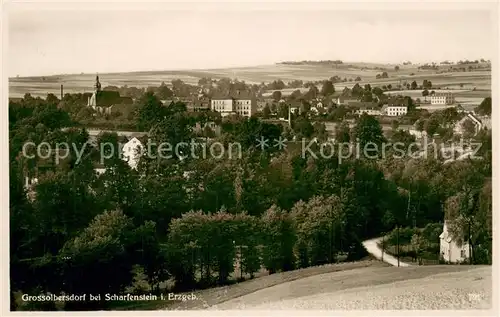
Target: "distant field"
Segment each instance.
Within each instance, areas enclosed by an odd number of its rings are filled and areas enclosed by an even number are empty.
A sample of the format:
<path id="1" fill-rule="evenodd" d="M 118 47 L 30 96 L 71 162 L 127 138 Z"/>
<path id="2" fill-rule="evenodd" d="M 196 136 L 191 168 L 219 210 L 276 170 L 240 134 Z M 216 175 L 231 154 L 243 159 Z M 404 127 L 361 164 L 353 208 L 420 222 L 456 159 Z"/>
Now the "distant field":
<path id="1" fill-rule="evenodd" d="M 491 91 L 487 90 L 476 91 L 460 89 L 454 90 L 455 89 L 444 90 L 440 90 L 436 89 L 435 92 L 438 93 L 446 93 L 450 92 L 454 94 L 455 98 L 456 104 L 476 106 L 480 104 L 486 97 L 491 97 Z M 391 91 L 385 92 L 385 94 L 392 95 L 399 95 L 408 96 L 414 98 L 414 99 L 419 98 L 422 100 L 429 100 L 430 96 L 424 97 L 422 95 L 422 90 L 403 90 L 399 91 Z"/>
<path id="2" fill-rule="evenodd" d="M 274 65 L 221 69 L 169 71 L 149 71 L 139 72 L 99 74 L 102 85 L 106 86 L 110 85 L 119 86 L 125 85 L 138 87 L 157 86 L 164 82 L 168 84 L 174 79 L 180 79 L 189 84 L 196 84 L 201 77 L 209 77 L 216 79 L 226 77 L 242 79 L 247 83 L 271 82 L 278 79 L 288 82 L 293 80 L 314 81 L 327 79 L 333 76 L 354 80 L 350 82 L 334 84 L 337 90 L 347 87 L 351 87 L 355 84 L 354 79 L 359 76 L 362 80 L 360 84 L 369 84 L 377 86 L 410 82 L 415 80 L 420 84 L 425 79 L 431 80 L 434 87 L 441 87 L 458 88 L 463 83 L 463 89 L 471 90 L 473 88 L 491 90 L 491 71 L 462 72 L 458 73 L 444 73 L 438 74 L 434 71 L 428 70 L 420 71 L 414 66 L 402 66 L 399 71 L 394 71 L 394 65 L 382 65 L 362 63 L 356 63 L 354 68 L 348 68 L 345 64 L 338 67 L 313 65 Z M 64 92 L 75 93 L 91 92 L 96 74 L 71 74 L 40 77 L 17 77 L 9 79 L 9 97 L 22 97 L 26 92 L 36 96 L 44 97 L 49 93 L 60 94 L 60 85 L 64 84 Z M 360 67 L 385 67 L 390 78 L 384 79 L 375 79 L 376 75 L 383 72 L 379 70 L 361 70 Z"/>

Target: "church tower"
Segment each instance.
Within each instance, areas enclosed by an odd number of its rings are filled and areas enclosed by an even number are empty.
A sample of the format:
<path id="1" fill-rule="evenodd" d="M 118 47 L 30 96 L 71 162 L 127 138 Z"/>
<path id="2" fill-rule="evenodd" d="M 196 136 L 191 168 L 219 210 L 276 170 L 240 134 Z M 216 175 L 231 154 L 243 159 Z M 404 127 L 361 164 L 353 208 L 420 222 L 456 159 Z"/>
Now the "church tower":
<path id="1" fill-rule="evenodd" d="M 97 95 L 101 90 L 101 84 L 99 81 L 99 76 L 96 76 L 96 81 L 94 85 L 94 91 L 91 97 L 89 97 L 88 102 L 88 106 L 91 107 L 95 108 L 97 105 Z"/>
<path id="2" fill-rule="evenodd" d="M 94 85 L 94 89 L 97 93 L 98 92 L 101 90 L 101 83 L 99 81 L 99 77 L 97 74 L 96 79 L 96 83 Z"/>

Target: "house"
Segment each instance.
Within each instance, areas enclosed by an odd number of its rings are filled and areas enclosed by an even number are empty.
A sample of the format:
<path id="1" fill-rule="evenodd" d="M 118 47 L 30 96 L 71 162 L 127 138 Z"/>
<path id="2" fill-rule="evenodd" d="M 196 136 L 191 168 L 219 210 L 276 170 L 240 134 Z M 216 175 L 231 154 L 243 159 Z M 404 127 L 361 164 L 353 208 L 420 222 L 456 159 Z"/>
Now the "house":
<path id="1" fill-rule="evenodd" d="M 402 96 L 391 96 L 389 97 L 383 101 L 383 104 L 385 104 L 389 106 L 404 106 L 408 107 L 410 104 L 410 98 Z"/>
<path id="2" fill-rule="evenodd" d="M 123 145 L 122 152 L 122 158 L 126 161 L 132 169 L 136 169 L 141 155 L 145 148 L 141 141 L 135 137 L 133 137 L 133 138 Z"/>
<path id="3" fill-rule="evenodd" d="M 87 94 L 87 106 L 90 107 L 96 111 L 101 114 L 110 114 L 114 111 L 117 111 L 116 105 L 129 105 L 133 103 L 132 97 L 121 97 L 118 91 L 101 91 L 101 84 L 99 81 L 99 76 L 96 76 L 96 82 L 94 85 L 94 91 L 89 97 Z"/>
<path id="4" fill-rule="evenodd" d="M 263 110 L 267 105 L 270 109 L 275 102 L 275 100 L 271 98 L 264 98 L 256 101 L 257 112 L 258 111 L 263 111 Z"/>
<path id="5" fill-rule="evenodd" d="M 427 135 L 426 131 L 420 131 L 413 127 L 408 130 L 409 134 L 415 136 L 416 139 L 420 139 L 426 136 Z"/>
<path id="6" fill-rule="evenodd" d="M 483 128 L 483 124 L 481 120 L 477 117 L 471 113 L 469 113 L 456 123 L 453 129 L 454 133 L 458 135 L 463 135 L 465 131 L 464 130 L 463 126 L 464 122 L 469 120 L 474 124 L 475 128 L 475 134 L 476 134 Z"/>
<path id="7" fill-rule="evenodd" d="M 168 106 L 174 102 L 174 100 L 172 99 L 162 99 L 164 100 L 160 100 L 163 105 L 164 106 Z"/>
<path id="8" fill-rule="evenodd" d="M 185 98 L 179 101 L 183 102 L 186 106 L 187 111 L 191 112 L 195 112 L 206 111 L 210 110 L 210 100 L 208 97 L 203 96 L 199 97 Z"/>
<path id="9" fill-rule="evenodd" d="M 257 112 L 257 105 L 255 97 L 247 92 L 237 91 L 233 94 L 230 94 L 226 96 L 217 96 L 211 99 L 211 109 L 220 113 L 222 117 L 227 116 L 232 114 L 236 114 L 247 117 L 251 117 L 253 115 Z"/>
<path id="10" fill-rule="evenodd" d="M 28 200 L 33 201 L 35 200 L 36 194 L 35 187 L 38 183 L 38 179 L 37 177 L 33 177 L 25 176 L 24 187 Z"/>
<path id="11" fill-rule="evenodd" d="M 445 262 L 450 263 L 459 263 L 464 261 L 468 259 L 470 254 L 470 245 L 466 242 L 460 243 L 454 239 L 451 235 L 448 230 L 449 226 L 449 222 L 445 220 L 443 227 L 443 231 L 439 237 L 440 241 L 440 256 Z"/>
<path id="12" fill-rule="evenodd" d="M 339 105 L 347 105 L 358 102 L 358 99 L 353 97 L 345 96 L 341 96 L 337 98 L 336 104 Z"/>
<path id="13" fill-rule="evenodd" d="M 267 104 L 265 101 L 261 100 L 258 100 L 256 101 L 257 111 L 261 112 L 262 111 L 263 111 Z"/>
<path id="14" fill-rule="evenodd" d="M 380 116 L 382 114 L 380 110 L 378 109 L 359 109 L 355 111 L 355 114 L 360 115 L 364 114 L 365 113 L 372 116 Z"/>
<path id="15" fill-rule="evenodd" d="M 491 121 L 491 117 L 489 116 L 481 116 L 483 117 L 474 116 L 477 118 L 481 121 L 483 130 L 484 129 L 491 130 L 491 126 L 492 122 Z"/>
<path id="16" fill-rule="evenodd" d="M 403 116 L 407 114 L 407 111 L 408 107 L 406 106 L 400 106 L 384 105 L 381 112 L 383 115 L 390 116 Z"/>
<path id="17" fill-rule="evenodd" d="M 431 96 L 430 101 L 432 105 L 449 105 L 454 104 L 455 101 L 454 96 L 452 93 L 439 93 Z"/>
<path id="18" fill-rule="evenodd" d="M 384 102 L 384 106 L 382 108 L 382 114 L 388 116 L 402 116 L 407 114 L 409 104 L 409 100 L 410 99 L 399 96 L 392 96 Z"/>
<path id="19" fill-rule="evenodd" d="M 375 103 L 366 102 L 364 103 L 360 103 L 359 105 L 359 109 L 355 111 L 356 116 L 357 115 L 361 115 L 365 113 L 372 116 L 380 116 L 382 113 L 377 104 Z"/>
<path id="20" fill-rule="evenodd" d="M 315 115 L 318 115 L 320 112 L 317 107 L 313 107 L 315 106 L 311 107 L 309 111 L 311 111 L 309 112 Z"/>
<path id="21" fill-rule="evenodd" d="M 291 107 L 290 105 L 290 113 L 295 114 L 300 114 L 301 112 L 301 107 L 296 105 L 292 105 Z"/>
<path id="22" fill-rule="evenodd" d="M 97 175 L 98 176 L 99 176 L 105 173 L 106 171 L 106 169 L 104 165 L 102 164 L 97 164 L 94 166 L 94 170 Z"/>

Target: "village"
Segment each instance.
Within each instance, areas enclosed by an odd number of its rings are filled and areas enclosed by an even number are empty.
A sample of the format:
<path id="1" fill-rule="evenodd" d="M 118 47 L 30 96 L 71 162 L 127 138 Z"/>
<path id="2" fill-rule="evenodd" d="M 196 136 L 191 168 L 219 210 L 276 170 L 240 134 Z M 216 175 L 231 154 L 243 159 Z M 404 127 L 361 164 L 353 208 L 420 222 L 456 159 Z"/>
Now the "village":
<path id="1" fill-rule="evenodd" d="M 287 10 L 262 3 L 252 11 L 224 5 L 215 10 L 203 10 L 202 4 L 182 4 L 194 10 L 138 10 L 123 10 L 127 5 L 121 2 L 116 10 L 95 10 L 90 14 L 68 10 L 22 10 L 9 12 L 8 86 L 9 226 L 10 311 L 45 311 L 299 309 L 344 310 L 362 309 L 411 310 L 491 309 L 493 305 L 493 122 L 493 32 L 489 10 L 431 10 L 433 3 L 416 4 L 415 10 L 397 9 L 398 3 L 373 12 L 366 4 L 351 10 L 339 10 L 340 3 L 325 9 Z"/>

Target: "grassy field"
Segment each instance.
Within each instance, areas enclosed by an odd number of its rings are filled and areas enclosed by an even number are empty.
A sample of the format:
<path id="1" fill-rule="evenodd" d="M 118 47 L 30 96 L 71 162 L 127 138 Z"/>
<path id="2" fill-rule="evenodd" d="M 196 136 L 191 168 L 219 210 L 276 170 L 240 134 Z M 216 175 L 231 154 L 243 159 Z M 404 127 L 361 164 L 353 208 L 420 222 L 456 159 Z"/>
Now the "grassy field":
<path id="1" fill-rule="evenodd" d="M 491 90 L 491 71 L 478 71 L 454 73 L 440 73 L 430 70 L 418 70 L 416 66 L 402 66 L 399 71 L 394 71 L 394 65 L 388 65 L 361 63 L 355 63 L 352 68 L 345 65 L 338 66 L 302 65 L 284 65 L 280 64 L 237 68 L 197 70 L 138 72 L 99 74 L 102 85 L 106 86 L 110 85 L 119 86 L 125 85 L 138 87 L 157 86 L 163 81 L 168 84 L 174 79 L 179 79 L 191 84 L 196 84 L 201 77 L 209 77 L 216 79 L 224 77 L 237 78 L 248 83 L 270 82 L 280 79 L 286 82 L 298 79 L 305 81 L 323 80 L 335 76 L 354 80 L 358 75 L 362 80 L 360 84 L 369 83 L 376 86 L 391 84 L 395 85 L 405 81 L 410 82 L 415 80 L 420 84 L 425 79 L 431 80 L 434 87 L 443 87 L 456 88 L 462 83 L 465 89 L 480 89 Z M 17 77 L 9 79 L 9 97 L 20 97 L 29 92 L 34 96 L 44 97 L 49 93 L 60 94 L 60 85 L 64 84 L 64 91 L 70 93 L 91 92 L 95 78 L 95 74 L 71 74 L 40 77 Z M 362 70 L 361 67 L 380 67 L 385 69 L 390 78 L 385 79 L 376 79 L 376 75 L 382 73 L 382 70 L 366 69 Z M 336 90 L 354 86 L 355 82 L 335 83 Z"/>
<path id="2" fill-rule="evenodd" d="M 492 305 L 492 266 L 460 266 L 442 265 L 440 266 L 416 266 L 396 268 L 392 267 L 383 268 L 377 267 L 370 267 L 317 275 L 268 288 L 224 302 L 210 308 L 215 310 L 236 309 L 249 309 L 253 310 L 272 309 L 278 310 L 285 309 L 361 310 L 372 309 L 490 309 Z"/>
<path id="3" fill-rule="evenodd" d="M 267 271 L 263 270 L 257 273 L 254 279 L 248 280 L 235 284 L 219 287 L 195 291 L 196 300 L 180 301 L 173 301 L 163 300 L 140 302 L 116 303 L 112 310 L 156 310 L 160 309 L 177 310 L 205 309 L 226 301 L 246 295 L 269 287 L 315 275 L 340 271 L 351 270 L 368 267 L 387 267 L 388 265 L 382 262 L 368 259 L 367 260 L 356 262 L 348 262 L 314 267 L 269 275 Z M 235 272 L 234 275 L 240 275 Z"/>
<path id="4" fill-rule="evenodd" d="M 389 266 L 382 262 L 374 260 L 365 260 L 365 261 L 335 264 L 320 266 L 263 276 L 233 285 L 210 289 L 200 291 L 195 293 L 197 300 L 180 302 L 174 303 L 165 307 L 166 309 L 173 310 L 205 309 L 209 307 L 217 307 L 216 305 L 262 290 L 286 283 L 310 277 L 334 272 L 345 271 L 358 270 L 362 268 L 383 268 Z"/>

